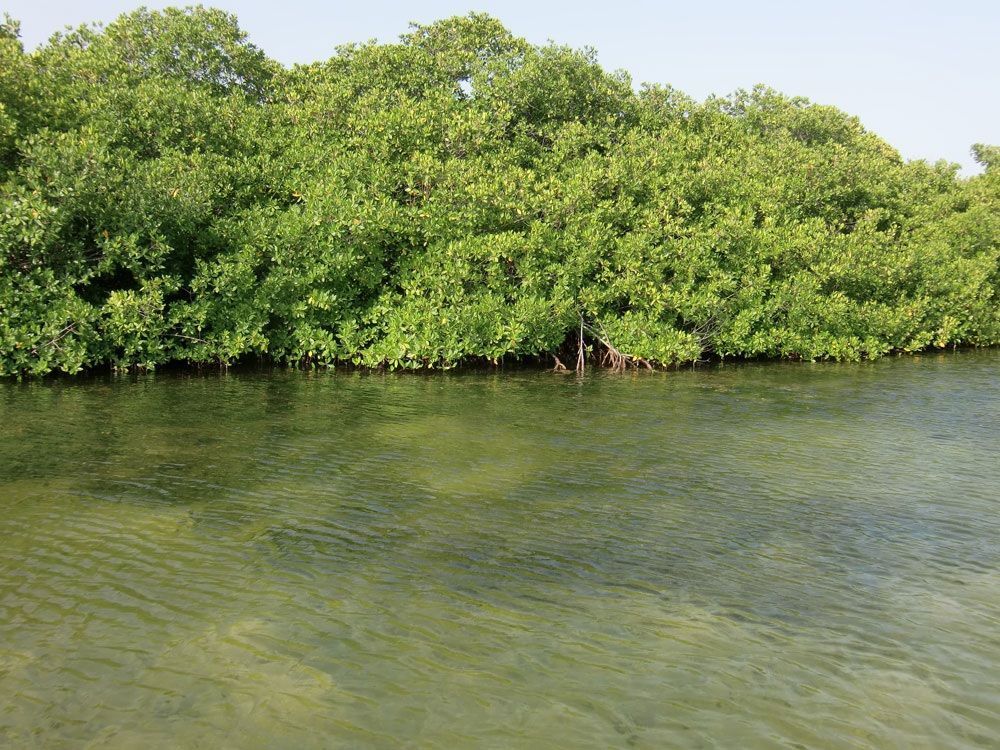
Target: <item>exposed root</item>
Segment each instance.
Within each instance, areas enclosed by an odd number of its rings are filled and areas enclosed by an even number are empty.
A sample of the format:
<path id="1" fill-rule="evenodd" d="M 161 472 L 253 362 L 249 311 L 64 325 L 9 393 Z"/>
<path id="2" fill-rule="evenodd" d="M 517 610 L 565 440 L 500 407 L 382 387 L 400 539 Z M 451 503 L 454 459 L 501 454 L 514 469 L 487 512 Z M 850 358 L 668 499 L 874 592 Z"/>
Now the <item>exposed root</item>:
<path id="1" fill-rule="evenodd" d="M 627 354 L 619 349 L 611 342 L 602 324 L 599 330 L 587 324 L 581 324 L 581 331 L 585 330 L 603 346 L 601 361 L 602 365 L 621 372 L 630 367 L 636 367 L 643 366 L 650 370 L 654 369 L 651 363 L 642 358 Z"/>
<path id="2" fill-rule="evenodd" d="M 646 359 L 625 353 L 613 344 L 603 326 L 599 322 L 592 325 L 586 321 L 581 313 L 579 328 L 576 337 L 576 360 L 573 371 L 579 374 L 585 371 L 588 347 L 587 338 L 592 341 L 592 353 L 597 359 L 598 366 L 622 372 L 630 368 L 644 367 L 650 371 L 654 370 L 653 364 Z M 555 364 L 551 372 L 570 372 L 570 368 L 565 365 L 556 354 L 552 354 Z M 565 354 L 567 349 L 572 352 L 573 343 L 567 342 L 562 350 Z"/>

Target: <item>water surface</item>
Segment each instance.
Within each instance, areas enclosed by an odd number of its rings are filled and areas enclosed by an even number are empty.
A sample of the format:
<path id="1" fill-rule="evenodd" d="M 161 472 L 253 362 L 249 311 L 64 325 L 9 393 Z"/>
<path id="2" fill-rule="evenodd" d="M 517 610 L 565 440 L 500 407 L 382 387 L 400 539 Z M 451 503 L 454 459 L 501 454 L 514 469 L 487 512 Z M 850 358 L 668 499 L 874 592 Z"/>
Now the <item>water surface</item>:
<path id="1" fill-rule="evenodd" d="M 894 359 L 859 365 L 784 364 L 583 377 L 536 372 L 402 376 L 281 372 L 80 379 L 0 386 L 0 746 L 60 748 L 425 748 L 996 747 L 1000 721 L 1000 350 Z"/>

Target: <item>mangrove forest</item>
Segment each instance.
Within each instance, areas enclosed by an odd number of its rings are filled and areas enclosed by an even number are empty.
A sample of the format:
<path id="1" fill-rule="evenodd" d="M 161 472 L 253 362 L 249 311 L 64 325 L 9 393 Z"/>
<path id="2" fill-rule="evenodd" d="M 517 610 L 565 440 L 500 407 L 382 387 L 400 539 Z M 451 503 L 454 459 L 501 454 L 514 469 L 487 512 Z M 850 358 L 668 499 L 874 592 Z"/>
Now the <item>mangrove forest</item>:
<path id="1" fill-rule="evenodd" d="M 474 14 L 411 27 L 396 43 L 347 44 L 322 63 L 284 67 L 250 42 L 232 14 L 196 7 L 127 13 L 111 24 L 64 31 L 33 51 L 24 48 L 16 21 L 7 17 L 0 34 L 0 375 L 25 376 L 96 368 L 147 369 L 171 362 L 226 364 L 259 359 L 292 365 L 419 369 L 523 361 L 570 369 L 591 364 L 662 367 L 712 358 L 860 359 L 933 348 L 1000 344 L 1000 147 L 973 145 L 982 173 L 963 177 L 956 164 L 907 160 L 849 113 L 763 87 L 698 101 L 667 85 L 635 85 L 626 73 L 604 71 L 593 51 L 527 43 L 488 15 Z"/>

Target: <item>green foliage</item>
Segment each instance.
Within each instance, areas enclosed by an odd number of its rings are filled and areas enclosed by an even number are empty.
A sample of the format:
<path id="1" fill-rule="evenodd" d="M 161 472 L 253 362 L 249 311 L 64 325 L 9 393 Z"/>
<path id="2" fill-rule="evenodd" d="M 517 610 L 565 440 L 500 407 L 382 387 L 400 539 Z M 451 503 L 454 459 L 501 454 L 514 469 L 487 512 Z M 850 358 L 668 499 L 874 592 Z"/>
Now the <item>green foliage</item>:
<path id="1" fill-rule="evenodd" d="M 150 368 L 171 361 L 226 363 L 257 355 L 293 364 L 421 368 L 559 355 L 575 360 L 582 330 L 586 350 L 609 361 L 670 365 L 711 356 L 856 359 L 932 347 L 1000 344 L 1000 188 L 996 147 L 979 144 L 972 151 L 986 173 L 962 180 L 953 165 L 908 162 L 844 112 L 761 88 L 699 103 L 670 88 L 648 86 L 636 93 L 626 75 L 602 71 L 592 51 L 529 45 L 482 13 L 415 27 L 397 43 L 348 45 L 324 62 L 284 70 L 251 44 L 230 14 L 197 7 L 127 13 L 106 28 L 82 27 L 27 53 L 10 18 L 0 30 L 0 375 L 75 372 L 85 367 Z"/>
<path id="2" fill-rule="evenodd" d="M 988 171 L 995 170 L 1000 164 L 1000 146 L 984 144 L 981 143 L 972 145 L 971 152 L 977 162 L 983 166 Z"/>

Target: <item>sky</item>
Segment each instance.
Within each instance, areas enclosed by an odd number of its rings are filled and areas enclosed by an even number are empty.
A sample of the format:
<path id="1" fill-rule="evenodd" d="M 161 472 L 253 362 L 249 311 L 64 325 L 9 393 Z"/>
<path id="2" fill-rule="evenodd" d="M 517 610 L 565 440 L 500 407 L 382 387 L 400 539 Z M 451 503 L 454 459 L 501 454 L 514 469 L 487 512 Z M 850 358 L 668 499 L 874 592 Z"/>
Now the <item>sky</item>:
<path id="1" fill-rule="evenodd" d="M 976 142 L 1000 144 L 1000 0 L 823 2 L 675 0 L 534 1 L 454 0 L 360 0 L 323 2 L 319 0 L 208 0 L 203 3 L 235 12 L 251 41 L 283 64 L 328 59 L 339 44 L 370 40 L 395 41 L 411 21 L 424 23 L 472 11 L 485 11 L 500 19 L 512 32 L 538 44 L 551 41 L 576 47 L 593 46 L 605 68 L 626 70 L 636 83 L 651 82 L 671 85 L 699 99 L 763 83 L 784 92 L 838 107 L 852 114 L 911 159 L 946 160 L 962 164 L 965 175 L 980 171 L 968 152 Z M 148 7 L 191 4 L 183 2 L 96 0 L 0 0 L 0 8 L 22 22 L 22 39 L 30 49 L 67 25 L 109 20 L 144 3 Z"/>

